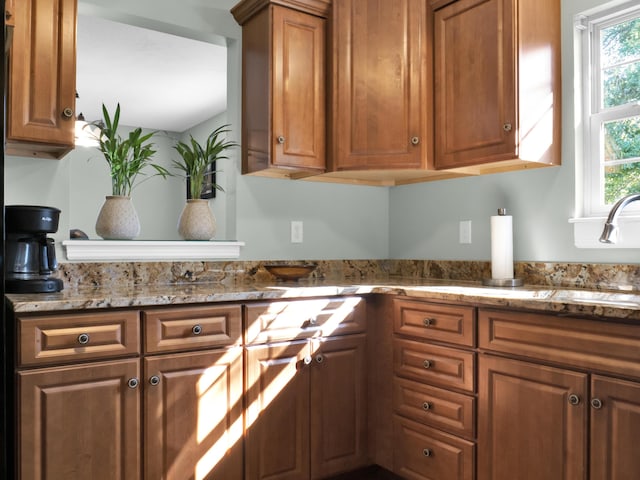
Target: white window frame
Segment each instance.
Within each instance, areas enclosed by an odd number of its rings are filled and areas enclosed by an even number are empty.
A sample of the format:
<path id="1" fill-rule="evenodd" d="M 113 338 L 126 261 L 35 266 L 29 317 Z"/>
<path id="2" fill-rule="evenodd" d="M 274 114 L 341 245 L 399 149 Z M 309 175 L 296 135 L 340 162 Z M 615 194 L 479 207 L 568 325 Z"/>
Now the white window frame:
<path id="1" fill-rule="evenodd" d="M 576 102 L 580 103 L 582 120 L 582 127 L 576 145 L 578 169 L 577 184 L 578 195 L 576 209 L 579 218 L 573 218 L 575 246 L 585 248 L 640 248 L 640 202 L 634 202 L 626 207 L 619 220 L 621 235 L 617 244 L 603 244 L 598 241 L 605 220 L 613 204 L 605 205 L 600 199 L 604 199 L 604 161 L 601 157 L 602 145 L 604 138 L 602 125 L 607 121 L 618 120 L 640 115 L 640 102 L 607 108 L 601 108 L 601 89 L 599 35 L 602 29 L 625 20 L 640 17 L 640 5 L 636 2 L 625 2 L 615 1 L 596 11 L 586 12 L 575 17 L 574 24 L 577 33 L 574 37 L 576 42 L 574 51 L 580 67 L 576 69 L 576 75 L 580 76 L 579 88 Z"/>

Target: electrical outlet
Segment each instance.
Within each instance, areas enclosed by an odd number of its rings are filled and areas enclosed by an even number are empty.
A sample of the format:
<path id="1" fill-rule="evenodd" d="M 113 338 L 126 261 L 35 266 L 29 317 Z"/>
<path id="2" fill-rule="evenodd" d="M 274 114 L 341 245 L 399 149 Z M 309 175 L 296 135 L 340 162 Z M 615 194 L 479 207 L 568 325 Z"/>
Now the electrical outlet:
<path id="1" fill-rule="evenodd" d="M 290 229 L 291 237 L 291 243 L 303 243 L 303 221 L 291 221 Z"/>
<path id="2" fill-rule="evenodd" d="M 472 223 L 470 219 L 465 221 L 460 221 L 459 226 L 459 244 L 472 244 L 471 237 L 471 233 Z"/>

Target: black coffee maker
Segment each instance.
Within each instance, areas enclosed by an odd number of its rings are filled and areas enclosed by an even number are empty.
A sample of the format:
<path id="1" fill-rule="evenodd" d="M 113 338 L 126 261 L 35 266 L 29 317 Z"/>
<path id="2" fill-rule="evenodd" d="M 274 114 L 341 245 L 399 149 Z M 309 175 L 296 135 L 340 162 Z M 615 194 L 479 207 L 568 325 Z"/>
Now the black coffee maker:
<path id="1" fill-rule="evenodd" d="M 46 236 L 50 233 L 55 233 L 58 228 L 60 210 L 54 207 L 23 205 L 10 205 L 5 207 L 6 254 L 5 263 L 5 290 L 9 293 L 36 293 L 57 292 L 63 290 L 63 282 L 59 279 L 51 276 L 57 269 L 57 264 L 54 240 Z"/>

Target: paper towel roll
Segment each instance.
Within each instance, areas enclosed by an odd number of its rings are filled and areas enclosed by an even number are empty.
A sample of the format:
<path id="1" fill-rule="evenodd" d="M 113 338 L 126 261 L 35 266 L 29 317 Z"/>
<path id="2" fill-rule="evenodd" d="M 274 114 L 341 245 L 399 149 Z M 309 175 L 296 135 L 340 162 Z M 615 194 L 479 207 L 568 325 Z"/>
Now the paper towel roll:
<path id="1" fill-rule="evenodd" d="M 514 275 L 513 262 L 513 245 L 512 216 L 504 214 L 500 214 L 491 217 L 491 263 L 492 279 L 513 279 Z M 506 213 L 505 209 L 500 209 L 498 213 Z"/>

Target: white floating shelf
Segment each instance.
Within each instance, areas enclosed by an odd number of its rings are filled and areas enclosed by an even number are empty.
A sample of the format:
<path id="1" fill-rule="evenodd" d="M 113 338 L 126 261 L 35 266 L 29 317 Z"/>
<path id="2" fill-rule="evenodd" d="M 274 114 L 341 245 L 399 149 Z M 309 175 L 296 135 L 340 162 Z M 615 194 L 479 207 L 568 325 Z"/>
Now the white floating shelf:
<path id="1" fill-rule="evenodd" d="M 238 258 L 240 254 L 240 247 L 244 246 L 244 242 L 232 241 L 166 241 L 126 240 L 64 240 L 62 244 L 66 250 L 66 256 L 69 261 L 110 261 L 119 260 L 138 261 L 161 260 L 165 261 L 178 260 L 205 260 Z"/>

